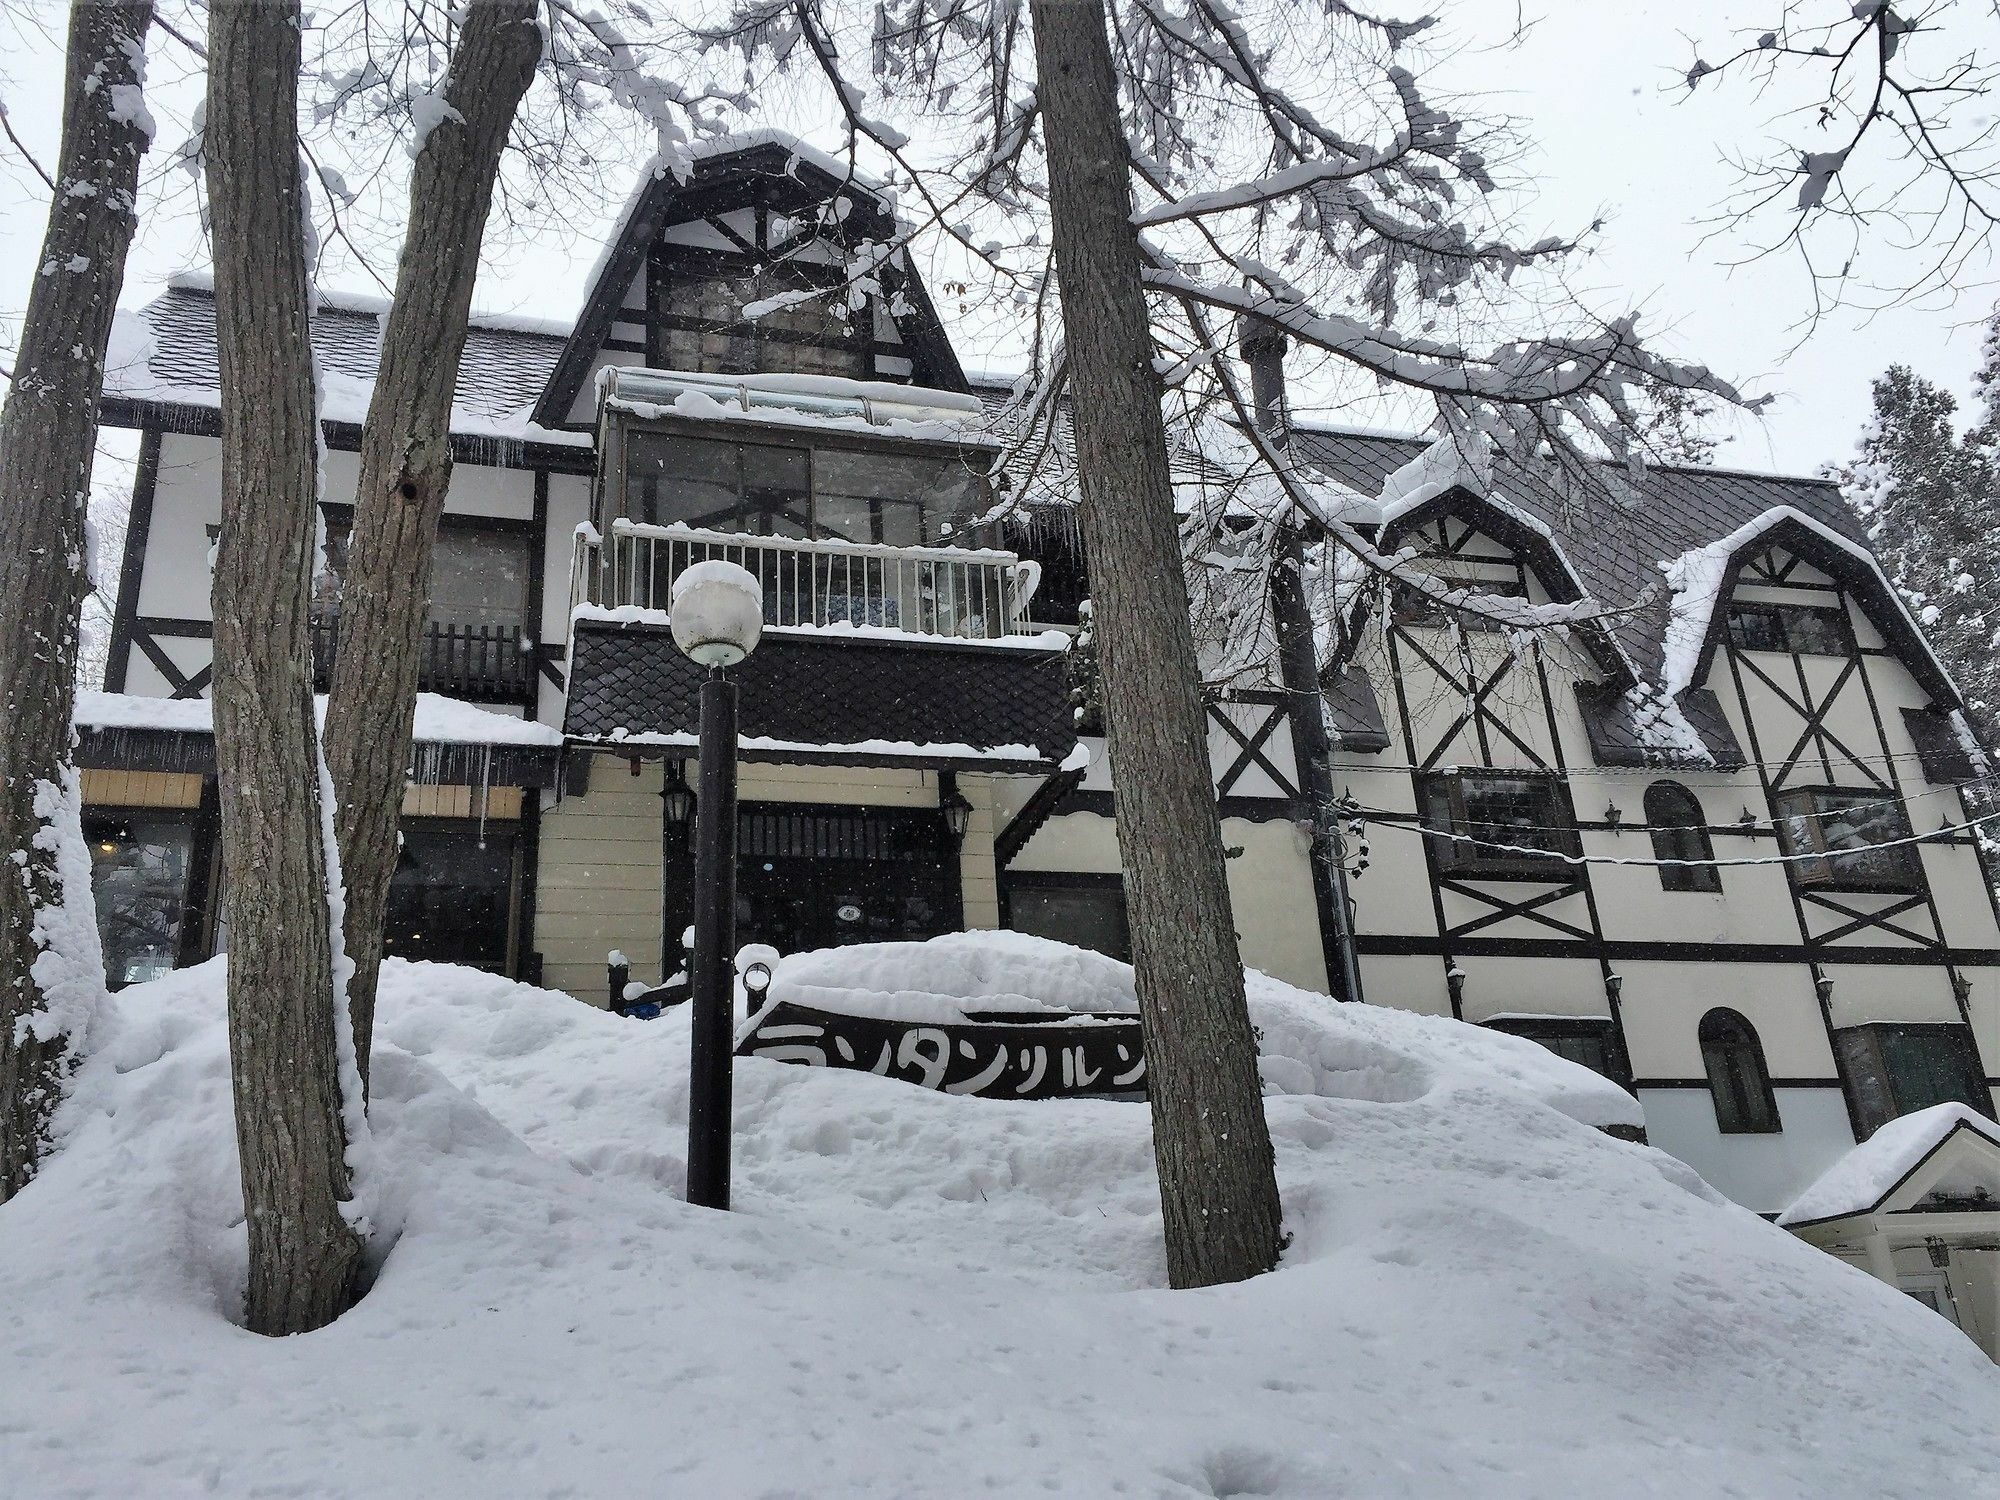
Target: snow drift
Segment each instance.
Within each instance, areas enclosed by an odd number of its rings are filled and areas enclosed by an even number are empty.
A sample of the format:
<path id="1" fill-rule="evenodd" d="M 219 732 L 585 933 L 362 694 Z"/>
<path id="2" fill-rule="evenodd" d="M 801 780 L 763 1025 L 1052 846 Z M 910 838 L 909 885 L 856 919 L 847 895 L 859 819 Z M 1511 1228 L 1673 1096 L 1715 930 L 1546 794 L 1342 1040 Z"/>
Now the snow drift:
<path id="1" fill-rule="evenodd" d="M 943 1095 L 853 1072 L 738 1062 L 736 1212 L 715 1214 L 682 1203 L 686 1021 L 626 1022 L 557 995 L 451 966 L 385 966 L 374 1073 L 380 1277 L 360 1307 L 320 1334 L 268 1342 L 235 1327 L 245 1251 L 229 1107 L 221 960 L 117 995 L 98 1018 L 49 1168 L 0 1218 L 0 1492 L 27 1496 L 300 1493 L 331 1496 L 868 1495 L 1904 1495 L 1987 1492 L 2000 1470 L 2000 1375 L 1945 1321 L 1722 1200 L 1674 1160 L 1596 1129 L 1633 1118 L 1629 1098 L 1529 1043 L 1433 1018 L 1331 1003 L 1253 975 L 1251 991 L 1292 1248 L 1276 1274 L 1203 1293 L 1167 1293 L 1146 1109 L 1104 1101 L 1012 1103 Z M 1121 965 L 1029 939 L 968 937 L 788 960 L 778 982 L 833 998 L 954 996 L 1102 1009 L 1131 983 Z"/>

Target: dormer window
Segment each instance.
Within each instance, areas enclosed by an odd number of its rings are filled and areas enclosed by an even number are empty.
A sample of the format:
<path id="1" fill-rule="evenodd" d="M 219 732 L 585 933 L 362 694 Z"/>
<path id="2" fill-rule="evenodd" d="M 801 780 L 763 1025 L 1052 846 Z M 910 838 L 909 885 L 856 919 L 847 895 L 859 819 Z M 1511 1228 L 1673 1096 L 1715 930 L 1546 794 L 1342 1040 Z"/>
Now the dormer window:
<path id="1" fill-rule="evenodd" d="M 1856 648 L 1851 625 L 1845 611 L 1840 608 L 1744 601 L 1731 603 L 1727 616 L 1727 629 L 1731 644 L 1742 650 L 1811 655 L 1850 656 Z"/>
<path id="2" fill-rule="evenodd" d="M 664 278 L 657 363 L 668 369 L 715 374 L 792 373 L 875 379 L 873 304 L 851 311 L 844 290 L 827 290 L 833 268 L 823 267 L 817 277 L 803 263 L 702 272 L 684 263 L 673 267 Z M 749 320 L 743 308 L 798 293 L 813 294 Z"/>
<path id="3" fill-rule="evenodd" d="M 1430 594 L 1399 580 L 1393 587 L 1391 609 L 1394 623 L 1407 626 L 1442 628 L 1455 618 L 1462 630 L 1491 631 L 1505 628 L 1503 624 L 1484 614 L 1451 608 L 1440 603 Z M 1469 594 L 1516 598 L 1526 597 L 1522 581 L 1517 577 L 1480 578 L 1476 577 L 1455 578 L 1439 574 L 1432 577 L 1435 583 L 1448 590 L 1463 590 Z"/>

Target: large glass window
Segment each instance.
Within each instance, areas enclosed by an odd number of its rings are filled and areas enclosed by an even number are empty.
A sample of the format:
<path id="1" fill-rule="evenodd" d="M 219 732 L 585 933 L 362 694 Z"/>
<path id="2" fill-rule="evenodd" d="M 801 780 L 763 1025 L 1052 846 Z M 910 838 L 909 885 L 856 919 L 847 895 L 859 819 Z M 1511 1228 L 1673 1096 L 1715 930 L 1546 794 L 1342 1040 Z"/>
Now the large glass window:
<path id="1" fill-rule="evenodd" d="M 403 824 L 397 866 L 391 882 L 383 951 L 405 958 L 460 963 L 503 972 L 509 968 L 517 846 L 516 831 L 510 824 L 487 822 L 482 832 L 478 824 Z"/>
<path id="2" fill-rule="evenodd" d="M 1561 784 L 1553 775 L 1482 773 L 1431 776 L 1421 786 L 1421 815 L 1436 866 L 1441 872 L 1474 877 L 1564 879 L 1573 869 L 1564 857 L 1581 854 L 1573 815 Z"/>
<path id="3" fill-rule="evenodd" d="M 1856 648 L 1850 623 L 1842 608 L 1754 602 L 1732 602 L 1727 613 L 1727 629 L 1731 643 L 1740 649 L 1797 654 L 1848 655 Z"/>
<path id="4" fill-rule="evenodd" d="M 1787 855 L 1803 856 L 1789 867 L 1799 884 L 1834 889 L 1912 891 L 1922 888 L 1922 866 L 1915 844 L 1906 842 L 1913 834 L 1899 799 L 1881 792 L 1812 789 L 1784 792 L 1774 798 L 1781 845 Z"/>
<path id="5" fill-rule="evenodd" d="M 1007 926 L 1012 929 L 1090 949 L 1124 961 L 1131 958 L 1130 934 L 1122 881 L 1118 875 L 1023 872 L 1006 876 Z"/>
<path id="6" fill-rule="evenodd" d="M 192 820 L 184 815 L 135 813 L 127 814 L 88 813 L 84 820 L 84 834 L 90 847 L 97 922 L 104 951 L 107 980 L 113 989 L 157 978 L 173 970 L 178 959 L 195 854 Z"/>
<path id="7" fill-rule="evenodd" d="M 524 534 L 447 527 L 441 528 L 434 545 L 429 617 L 433 623 L 519 631 L 525 624 L 532 564 L 530 538 Z"/>
<path id="8" fill-rule="evenodd" d="M 1962 1102 L 1990 1116 L 1994 1110 L 1970 1029 L 1962 1024 L 1869 1024 L 1835 1031 L 1836 1054 L 1857 1126 L 1864 1139 L 1889 1120 L 1939 1103 Z"/>
<path id="9" fill-rule="evenodd" d="M 1630 1070 L 1623 1045 L 1612 1020 L 1583 1017 L 1572 1018 L 1517 1015 L 1496 1017 L 1482 1023 L 1489 1028 L 1534 1041 L 1563 1058 L 1591 1070 L 1627 1089 L 1631 1086 Z"/>
<path id="10" fill-rule="evenodd" d="M 1718 1126 L 1722 1133 L 1776 1133 L 1781 1127 L 1768 1071 L 1759 1039 L 1749 1022 L 1734 1010 L 1718 1008 L 1707 1013 L 1699 1023 L 1698 1036 Z"/>
<path id="11" fill-rule="evenodd" d="M 715 531 L 905 546 L 945 543 L 964 546 L 975 540 L 960 531 L 981 505 L 984 481 L 955 454 L 922 454 L 732 442 L 629 428 L 624 435 L 624 479 L 628 514 L 645 523 L 683 525 Z"/>
<path id="12" fill-rule="evenodd" d="M 1719 870 L 1714 866 L 1712 845 L 1699 802 L 1687 788 L 1668 780 L 1649 786 L 1644 798 L 1644 811 L 1650 830 L 1655 858 L 1665 862 L 1658 867 L 1662 888 L 1667 891 L 1719 893 L 1722 888 Z"/>
<path id="13" fill-rule="evenodd" d="M 534 564 L 534 540 L 528 532 L 462 526 L 448 521 L 441 525 L 433 543 L 429 622 L 436 626 L 487 627 L 505 632 L 519 631 L 526 624 L 531 575 Z M 344 514 L 326 520 L 327 568 L 315 582 L 315 611 L 326 616 L 337 611 L 341 579 L 347 566 L 352 520 Z"/>

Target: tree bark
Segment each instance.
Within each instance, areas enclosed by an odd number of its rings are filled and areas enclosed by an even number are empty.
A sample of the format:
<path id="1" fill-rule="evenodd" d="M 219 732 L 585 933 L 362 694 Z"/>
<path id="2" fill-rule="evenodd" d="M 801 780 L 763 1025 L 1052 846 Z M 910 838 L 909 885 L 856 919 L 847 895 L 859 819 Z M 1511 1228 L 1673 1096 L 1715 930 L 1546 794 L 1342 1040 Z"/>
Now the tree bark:
<path id="1" fill-rule="evenodd" d="M 83 1007 L 103 986 L 101 951 L 92 948 L 90 893 L 74 784 L 71 732 L 81 602 L 87 590 L 85 522 L 106 348 L 134 229 L 138 165 L 151 136 L 141 101 L 144 49 L 154 10 L 150 0 L 78 0 L 69 21 L 63 121 L 55 190 L 0 426 L 0 847 L 24 861 L 0 881 L 0 1203 L 32 1179 L 63 1078 L 66 1045 Z M 65 908 L 68 922 L 49 920 Z"/>
<path id="2" fill-rule="evenodd" d="M 228 1008 L 233 1090 L 250 1253 L 246 1325 L 272 1336 L 309 1331 L 333 1320 L 351 1304 L 360 1242 L 342 1214 L 350 1189 L 337 1028 L 344 998 L 336 978 L 319 744 L 314 721 L 307 631 L 316 533 L 318 422 L 309 341 L 307 223 L 296 120 L 301 45 L 298 0 L 235 0 L 211 5 L 205 148 L 214 253 L 222 435 L 222 515 L 213 582 L 215 735 L 225 871 L 223 909 L 229 935 Z"/>
<path id="3" fill-rule="evenodd" d="M 1131 223 L 1129 167 L 1101 0 L 1032 0 L 1050 183 L 1054 255 L 1061 286 L 1082 504 L 1119 842 L 1129 909 L 1171 1283 L 1184 1288 L 1240 1280 L 1272 1268 L 1281 1248 L 1281 1212 L 1228 889 L 1187 595 L 1136 232 Z"/>
<path id="4" fill-rule="evenodd" d="M 382 944 L 410 751 L 434 539 L 451 477 L 450 414 L 492 191 L 512 120 L 537 68 L 542 47 L 534 0 L 473 0 L 448 66 L 444 97 L 453 111 L 429 134 L 413 166 L 408 224 L 377 377 L 362 437 L 358 486 L 326 725 L 327 757 L 337 794 L 336 827 L 346 888 L 345 947 L 355 963 L 349 998 L 360 1069 L 367 1076 Z"/>

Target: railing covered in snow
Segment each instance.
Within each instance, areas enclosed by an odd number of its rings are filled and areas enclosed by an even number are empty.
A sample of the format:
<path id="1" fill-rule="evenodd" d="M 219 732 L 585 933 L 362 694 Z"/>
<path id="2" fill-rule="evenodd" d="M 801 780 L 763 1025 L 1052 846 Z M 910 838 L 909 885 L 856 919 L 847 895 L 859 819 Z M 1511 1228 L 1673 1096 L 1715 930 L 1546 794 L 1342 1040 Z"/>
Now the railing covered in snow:
<path id="1" fill-rule="evenodd" d="M 653 525 L 615 520 L 607 539 L 588 527 L 579 528 L 572 562 L 571 606 L 668 612 L 673 581 L 690 565 L 711 559 L 738 563 L 758 579 L 763 591 L 766 624 L 778 628 L 871 627 L 922 636 L 980 640 L 1025 633 L 1028 604 L 1040 579 L 1039 565 L 1004 551 L 895 546 L 718 532 L 673 525 Z"/>

